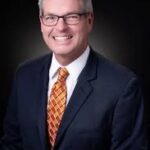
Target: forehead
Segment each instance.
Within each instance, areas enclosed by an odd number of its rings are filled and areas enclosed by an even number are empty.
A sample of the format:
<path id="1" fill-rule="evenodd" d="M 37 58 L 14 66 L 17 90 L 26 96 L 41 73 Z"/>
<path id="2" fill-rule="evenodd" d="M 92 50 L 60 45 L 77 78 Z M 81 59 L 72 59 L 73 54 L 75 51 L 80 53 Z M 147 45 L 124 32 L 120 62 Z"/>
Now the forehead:
<path id="1" fill-rule="evenodd" d="M 70 12 L 78 11 L 82 11 L 82 0 L 43 0 L 42 11 L 43 9 L 44 13 L 49 13 L 62 14 Z"/>

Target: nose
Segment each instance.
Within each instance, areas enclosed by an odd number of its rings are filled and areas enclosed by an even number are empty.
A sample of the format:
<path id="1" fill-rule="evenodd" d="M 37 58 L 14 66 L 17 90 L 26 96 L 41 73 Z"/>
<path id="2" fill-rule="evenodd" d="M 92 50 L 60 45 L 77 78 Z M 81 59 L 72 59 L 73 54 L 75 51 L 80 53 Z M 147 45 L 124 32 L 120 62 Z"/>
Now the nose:
<path id="1" fill-rule="evenodd" d="M 62 31 L 66 30 L 67 28 L 68 27 L 63 18 L 59 18 L 59 19 L 56 25 L 57 30 Z"/>

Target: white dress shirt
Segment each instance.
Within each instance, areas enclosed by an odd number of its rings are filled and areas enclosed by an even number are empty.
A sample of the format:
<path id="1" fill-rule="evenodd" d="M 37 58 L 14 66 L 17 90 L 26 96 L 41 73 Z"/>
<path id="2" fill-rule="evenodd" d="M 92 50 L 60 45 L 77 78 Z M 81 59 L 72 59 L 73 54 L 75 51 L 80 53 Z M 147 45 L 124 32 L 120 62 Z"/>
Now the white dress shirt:
<path id="1" fill-rule="evenodd" d="M 89 45 L 84 52 L 83 51 L 82 55 L 68 65 L 67 66 L 63 66 L 60 64 L 59 63 L 56 59 L 54 54 L 53 53 L 51 65 L 49 71 L 49 76 L 48 93 L 48 98 L 50 95 L 53 84 L 56 82 L 58 75 L 58 68 L 63 67 L 64 67 L 68 70 L 69 74 L 69 75 L 66 80 L 67 92 L 67 105 L 69 101 L 76 85 L 78 78 L 81 72 L 85 66 L 89 55 L 90 50 Z"/>

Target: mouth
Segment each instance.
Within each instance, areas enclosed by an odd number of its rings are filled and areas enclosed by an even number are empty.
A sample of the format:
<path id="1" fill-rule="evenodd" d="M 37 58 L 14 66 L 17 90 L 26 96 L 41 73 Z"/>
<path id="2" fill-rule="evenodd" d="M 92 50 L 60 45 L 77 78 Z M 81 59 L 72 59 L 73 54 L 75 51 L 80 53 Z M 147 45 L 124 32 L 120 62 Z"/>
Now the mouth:
<path id="1" fill-rule="evenodd" d="M 53 39 L 57 41 L 63 42 L 68 40 L 72 38 L 74 36 L 67 35 L 63 35 L 65 36 L 53 36 Z"/>

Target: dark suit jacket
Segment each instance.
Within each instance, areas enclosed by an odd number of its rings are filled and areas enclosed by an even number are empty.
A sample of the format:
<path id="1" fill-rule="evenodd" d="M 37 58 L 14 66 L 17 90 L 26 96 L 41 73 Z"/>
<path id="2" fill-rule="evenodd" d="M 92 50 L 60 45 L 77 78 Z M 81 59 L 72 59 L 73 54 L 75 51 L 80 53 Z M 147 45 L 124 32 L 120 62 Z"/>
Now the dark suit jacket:
<path id="1" fill-rule="evenodd" d="M 136 76 L 124 67 L 114 64 L 91 50 L 87 64 L 79 76 L 78 81 L 72 96 L 64 114 L 58 133 L 54 150 L 144 150 L 146 149 L 142 123 L 143 119 L 143 109 L 141 93 Z M 48 74 L 51 61 L 51 54 L 50 54 L 24 64 L 19 68 L 16 74 L 13 90 L 10 99 L 4 127 L 5 134 L 0 143 L 0 150 L 48 150 L 49 145 L 47 135 L 46 114 L 48 79 Z"/>

